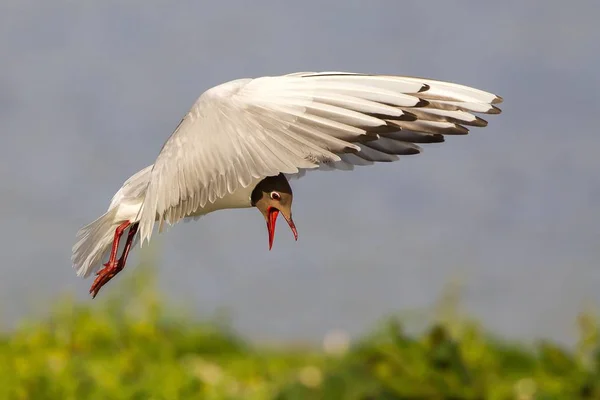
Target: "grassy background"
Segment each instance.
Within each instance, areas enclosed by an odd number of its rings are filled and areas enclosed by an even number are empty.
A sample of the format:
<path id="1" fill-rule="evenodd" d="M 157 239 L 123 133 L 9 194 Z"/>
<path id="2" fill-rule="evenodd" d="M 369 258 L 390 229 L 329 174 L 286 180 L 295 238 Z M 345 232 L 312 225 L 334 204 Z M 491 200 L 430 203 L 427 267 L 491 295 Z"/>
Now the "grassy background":
<path id="1" fill-rule="evenodd" d="M 334 399 L 600 399 L 600 345 L 597 322 L 591 315 L 579 315 L 580 339 L 575 349 L 566 350 L 555 344 L 543 341 L 531 346 L 502 341 L 483 331 L 477 323 L 461 317 L 456 311 L 452 299 L 442 299 L 443 307 L 436 321 L 416 334 L 408 334 L 401 318 L 391 318 L 372 330 L 371 334 L 349 343 L 343 334 L 330 335 L 321 346 L 269 346 L 252 344 L 239 337 L 219 320 L 205 322 L 194 320 L 174 306 L 166 305 L 158 293 L 151 272 L 135 274 L 135 282 L 122 279 L 110 283 L 122 289 L 112 291 L 116 296 L 108 296 L 106 290 L 96 301 L 78 304 L 68 299 L 61 300 L 47 321 L 24 321 L 18 329 L 4 334 L 0 341 L 0 399 Z"/>

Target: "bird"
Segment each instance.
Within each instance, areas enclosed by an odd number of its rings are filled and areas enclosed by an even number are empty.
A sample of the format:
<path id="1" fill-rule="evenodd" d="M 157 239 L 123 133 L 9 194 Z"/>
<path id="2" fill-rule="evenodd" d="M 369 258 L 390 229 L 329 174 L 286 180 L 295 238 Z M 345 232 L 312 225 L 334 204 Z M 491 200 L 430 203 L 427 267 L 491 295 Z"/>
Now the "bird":
<path id="1" fill-rule="evenodd" d="M 157 223 L 159 231 L 180 221 L 190 221 L 217 210 L 255 207 L 263 214 L 267 226 L 269 251 L 273 246 L 277 217 L 282 214 L 297 241 L 298 234 L 292 215 L 293 195 L 289 180 L 302 177 L 312 170 L 351 170 L 355 167 L 395 161 L 401 156 L 421 154 L 423 144 L 444 142 L 448 135 L 466 135 L 471 127 L 486 127 L 488 122 L 475 114 L 499 114 L 503 98 L 489 92 L 452 82 L 410 76 L 327 71 L 323 72 L 299 72 L 283 75 L 236 79 L 210 88 L 201 94 L 164 143 L 155 161 L 128 178 L 113 197 L 105 214 L 78 230 L 72 252 L 72 264 L 78 276 L 85 278 L 95 273 L 96 277 L 89 290 L 94 299 L 101 288 L 124 268 L 131 248 L 149 242 Z M 122 237 L 128 231 L 121 255 L 117 257 Z"/>

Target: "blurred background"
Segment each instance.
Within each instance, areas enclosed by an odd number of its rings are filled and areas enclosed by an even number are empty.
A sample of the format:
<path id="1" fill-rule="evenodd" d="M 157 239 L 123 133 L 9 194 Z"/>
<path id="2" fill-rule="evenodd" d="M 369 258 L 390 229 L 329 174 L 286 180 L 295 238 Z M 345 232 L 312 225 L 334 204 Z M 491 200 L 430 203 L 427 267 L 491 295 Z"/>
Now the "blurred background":
<path id="1" fill-rule="evenodd" d="M 152 240 L 158 287 L 168 298 L 202 317 L 224 309 L 236 331 L 255 342 L 320 341 L 327 332 L 338 329 L 356 338 L 389 313 L 430 309 L 448 282 L 459 281 L 465 311 L 499 336 L 525 341 L 546 338 L 571 346 L 576 340 L 575 318 L 582 309 L 600 306 L 600 206 L 598 111 L 600 107 L 599 3 L 592 1 L 501 2 L 281 1 L 162 2 L 158 1 L 56 1 L 4 0 L 0 5 L 0 177 L 1 323 L 8 330 L 24 317 L 46 316 L 53 301 L 63 293 L 74 293 L 78 303 L 98 307 L 86 294 L 92 281 L 77 278 L 69 263 L 76 230 L 104 212 L 113 194 L 130 175 L 151 163 L 180 119 L 203 90 L 232 79 L 304 71 L 335 70 L 421 76 L 461 83 L 502 95 L 502 115 L 488 117 L 489 126 L 464 137 L 451 137 L 442 145 L 428 145 L 421 156 L 406 157 L 397 163 L 358 168 L 353 172 L 319 172 L 294 182 L 294 216 L 300 235 L 297 243 L 283 224 L 269 253 L 265 225 L 258 211 L 241 210 L 213 213 L 192 224 L 181 224 Z M 119 280 L 146 273 L 137 266 L 141 252 L 137 249 Z M 99 295 L 100 299 L 123 288 L 112 281 Z"/>
<path id="2" fill-rule="evenodd" d="M 0 253 L 2 257 L 0 287 L 0 398 L 198 398 L 340 398 L 372 399 L 387 398 L 530 398 L 600 398 L 600 343 L 595 315 L 600 304 L 600 206 L 598 111 L 600 107 L 599 3 L 593 1 L 497 2 L 301 1 L 228 1 L 212 2 L 5 0 L 0 3 Z M 254 210 L 218 212 L 154 237 L 151 247 L 135 251 L 126 269 L 92 301 L 87 294 L 91 281 L 77 278 L 70 264 L 71 249 L 77 230 L 104 212 L 113 194 L 130 175 L 153 162 L 162 145 L 198 96 L 209 87 L 237 78 L 327 70 L 422 76 L 470 85 L 503 96 L 502 115 L 488 117 L 489 127 L 427 147 L 421 156 L 406 157 L 397 163 L 358 168 L 353 172 L 318 172 L 293 183 L 299 242 L 281 225 L 271 253 L 262 216 Z M 529 353 L 490 340 L 482 330 L 515 343 L 549 343 Z M 282 352 L 253 351 L 250 344 L 289 346 Z M 457 310 L 478 323 L 456 328 Z M 392 314 L 402 316 L 378 334 L 377 326 Z M 425 328 L 425 336 L 405 336 L 407 326 Z M 336 355 L 347 354 L 349 339 L 359 344 L 340 362 Z M 314 350 L 292 350 L 299 342 Z"/>

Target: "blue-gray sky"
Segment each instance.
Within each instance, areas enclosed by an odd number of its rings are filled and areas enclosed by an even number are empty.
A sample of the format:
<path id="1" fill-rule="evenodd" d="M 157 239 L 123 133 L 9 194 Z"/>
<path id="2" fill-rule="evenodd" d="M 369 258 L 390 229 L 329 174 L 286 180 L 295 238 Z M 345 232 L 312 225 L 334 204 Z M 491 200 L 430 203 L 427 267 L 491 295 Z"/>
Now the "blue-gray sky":
<path id="1" fill-rule="evenodd" d="M 72 290 L 83 302 L 91 281 L 77 279 L 70 265 L 70 252 L 77 229 L 104 211 L 114 193 L 128 176 L 153 161 L 164 141 L 200 93 L 214 85 L 236 78 L 305 71 L 334 70 L 424 76 L 467 84 L 504 96 L 503 114 L 489 117 L 490 125 L 465 137 L 452 137 L 441 145 L 427 146 L 424 153 L 393 163 L 343 172 L 315 173 L 294 183 L 294 216 L 301 236 L 297 243 L 281 224 L 273 250 L 268 252 L 264 221 L 256 210 L 218 212 L 192 224 L 183 224 L 160 236 L 160 284 L 171 297 L 206 315 L 219 307 L 229 308 L 236 327 L 256 339 L 314 339 L 337 327 L 358 334 L 387 313 L 430 306 L 453 275 L 463 277 L 466 309 L 500 334 L 527 339 L 543 336 L 572 341 L 576 313 L 588 303 L 600 306 L 600 192 L 599 171 L 600 50 L 598 46 L 600 3 L 592 1 L 501 2 L 275 1 L 168 2 L 154 1 L 7 1 L 0 5 L 0 97 L 1 263 L 0 300 L 5 323 L 41 309 L 60 293 Z M 122 276 L 137 273 L 129 267 Z M 105 294 L 118 285 L 108 285 Z"/>

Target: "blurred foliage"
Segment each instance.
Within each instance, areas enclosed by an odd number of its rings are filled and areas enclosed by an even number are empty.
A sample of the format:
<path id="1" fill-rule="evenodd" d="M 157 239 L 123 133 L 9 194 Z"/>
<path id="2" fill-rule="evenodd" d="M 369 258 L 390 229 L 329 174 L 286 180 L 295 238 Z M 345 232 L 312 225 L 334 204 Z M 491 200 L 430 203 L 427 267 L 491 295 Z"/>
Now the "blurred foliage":
<path id="1" fill-rule="evenodd" d="M 110 290 L 104 289 L 97 300 L 87 302 L 61 301 L 47 321 L 27 322 L 0 339 L 0 399 L 273 399 L 284 400 L 307 399 L 521 399 L 600 399 L 600 352 L 597 321 L 588 314 L 579 317 L 581 338 L 574 352 L 545 341 L 529 347 L 498 340 L 486 333 L 475 323 L 458 317 L 452 297 L 442 299 L 439 317 L 418 334 L 408 334 L 400 318 L 392 318 L 371 334 L 350 344 L 343 332 L 331 333 L 320 348 L 292 346 L 282 348 L 254 345 L 244 341 L 219 321 L 199 322 L 172 306 L 168 307 L 158 295 L 153 280 L 153 273 L 136 271 L 135 281 L 110 282 Z"/>

